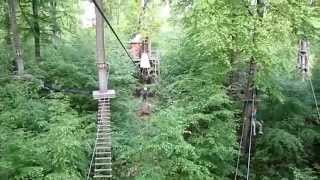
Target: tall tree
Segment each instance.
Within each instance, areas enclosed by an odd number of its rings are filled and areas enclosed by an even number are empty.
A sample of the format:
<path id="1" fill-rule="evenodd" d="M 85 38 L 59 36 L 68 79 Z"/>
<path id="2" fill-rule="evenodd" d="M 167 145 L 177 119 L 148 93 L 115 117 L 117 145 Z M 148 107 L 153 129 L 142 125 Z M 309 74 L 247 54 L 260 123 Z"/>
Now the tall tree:
<path id="1" fill-rule="evenodd" d="M 17 1 L 15 0 L 8 0 L 9 10 L 10 27 L 11 35 L 11 42 L 13 49 L 15 53 L 15 59 L 17 67 L 17 73 L 19 76 L 24 74 L 24 65 L 22 55 L 21 42 L 19 30 L 17 23 L 16 12 L 17 5 Z"/>
<path id="2" fill-rule="evenodd" d="M 55 48 L 56 46 L 57 41 L 58 37 L 58 34 L 59 28 L 57 20 L 57 2 L 54 0 L 50 2 L 50 12 L 52 27 L 52 41 Z"/>
<path id="3" fill-rule="evenodd" d="M 7 45 L 9 46 L 11 43 L 11 37 L 10 39 L 11 35 L 10 26 L 9 9 L 5 6 L 3 6 L 7 8 L 4 8 L 4 27 L 6 31 L 5 40 Z"/>
<path id="4" fill-rule="evenodd" d="M 33 23 L 34 37 L 35 53 L 35 57 L 38 62 L 41 60 L 41 55 L 40 38 L 40 34 L 39 17 L 39 1 L 37 0 L 32 0 L 32 9 Z"/>

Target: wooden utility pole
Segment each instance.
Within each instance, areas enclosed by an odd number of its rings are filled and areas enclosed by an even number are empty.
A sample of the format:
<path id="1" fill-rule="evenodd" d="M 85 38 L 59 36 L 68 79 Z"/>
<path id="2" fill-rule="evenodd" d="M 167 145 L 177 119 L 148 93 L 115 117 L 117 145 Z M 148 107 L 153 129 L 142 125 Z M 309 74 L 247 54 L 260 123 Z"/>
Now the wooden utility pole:
<path id="1" fill-rule="evenodd" d="M 98 69 L 99 90 L 93 92 L 93 95 L 95 99 L 99 99 L 112 98 L 116 95 L 114 90 L 110 90 L 108 89 L 109 69 L 109 65 L 106 61 L 105 47 L 104 42 L 104 20 L 98 8 L 97 7 L 95 8 L 96 20 L 96 61 Z M 102 12 L 103 8 L 103 5 L 102 0 L 95 0 L 97 6 L 99 6 L 99 7 Z"/>
<path id="2" fill-rule="evenodd" d="M 9 12 L 10 27 L 11 35 L 11 41 L 12 47 L 15 53 L 15 60 L 17 68 L 17 75 L 20 76 L 24 74 L 24 65 L 22 55 L 21 45 L 20 34 L 18 28 L 16 16 L 16 12 L 17 2 L 16 0 L 8 0 Z"/>
<path id="3" fill-rule="evenodd" d="M 104 39 L 104 23 L 102 15 L 100 13 L 96 7 L 95 13 L 96 15 L 96 57 L 98 69 L 99 79 L 99 88 L 100 92 L 104 92 L 107 91 L 108 87 L 108 65 L 106 62 L 105 54 Z M 96 0 L 97 3 L 101 9 L 103 9 L 102 2 L 101 0 Z"/>
<path id="4" fill-rule="evenodd" d="M 112 98 L 116 95 L 114 90 L 108 90 L 108 83 L 109 67 L 106 61 L 105 53 L 104 40 L 104 20 L 102 15 L 102 11 L 103 7 L 102 0 L 93 0 L 96 6 L 95 10 L 96 18 L 96 54 L 98 70 L 99 86 L 99 91 L 94 91 L 93 94 L 94 98 L 98 100 L 97 126 L 97 133 L 95 146 L 94 151 L 94 173 L 93 179 L 112 179 L 112 141 L 111 116 L 111 108 L 110 110 L 111 103 L 110 98 Z"/>

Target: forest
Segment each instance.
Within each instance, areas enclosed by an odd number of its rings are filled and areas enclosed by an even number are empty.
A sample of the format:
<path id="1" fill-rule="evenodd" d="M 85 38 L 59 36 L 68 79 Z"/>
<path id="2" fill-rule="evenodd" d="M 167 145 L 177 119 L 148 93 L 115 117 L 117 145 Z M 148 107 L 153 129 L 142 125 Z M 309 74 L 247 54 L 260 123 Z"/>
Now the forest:
<path id="1" fill-rule="evenodd" d="M 320 14 L 320 0 L 66 0 L 0 0 L 0 180 L 77 180 L 88 179 L 151 180 L 225 180 L 229 179 L 276 180 L 320 180 L 320 115 L 318 105 L 320 101 Z M 111 144 L 100 147 L 98 141 L 105 136 L 112 140 L 100 144 Z M 110 90 L 115 90 L 115 98 L 104 95 Z M 112 136 L 107 133 L 101 135 L 101 131 L 112 129 Z M 138 43 L 133 40 L 140 36 L 146 39 Z M 108 157 L 98 157 L 99 153 L 111 153 Z M 155 49 L 158 55 L 155 61 L 151 57 Z M 133 55 L 138 47 L 138 60 Z M 100 129 L 103 125 L 111 129 Z M 94 99 L 93 92 L 99 93 Z M 99 147 L 107 151 L 98 151 Z M 143 65 L 146 60 L 148 68 Z M 101 163 L 99 159 L 108 161 Z"/>

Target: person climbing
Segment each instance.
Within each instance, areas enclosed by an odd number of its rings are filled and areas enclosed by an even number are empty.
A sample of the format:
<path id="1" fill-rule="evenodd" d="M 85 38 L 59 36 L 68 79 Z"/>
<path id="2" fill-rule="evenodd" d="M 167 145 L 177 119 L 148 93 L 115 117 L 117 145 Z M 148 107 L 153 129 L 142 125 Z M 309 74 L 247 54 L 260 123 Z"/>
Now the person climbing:
<path id="1" fill-rule="evenodd" d="M 299 56 L 298 60 L 299 58 L 299 67 L 300 65 L 299 69 L 304 73 L 307 74 L 308 72 L 309 67 L 309 63 L 308 46 L 308 41 L 304 39 L 305 40 L 300 40 L 300 45 Z"/>
<path id="2" fill-rule="evenodd" d="M 251 124 L 252 122 L 252 127 L 253 135 L 256 136 L 256 130 L 259 129 L 259 134 L 262 135 L 263 133 L 262 128 L 262 124 L 261 122 L 256 120 L 256 115 L 257 111 L 256 106 L 253 110 L 252 115 L 252 119 Z"/>
<path id="3" fill-rule="evenodd" d="M 144 87 L 141 92 L 141 94 L 143 102 L 146 102 L 148 94 L 148 88 L 146 87 Z"/>
<path id="4" fill-rule="evenodd" d="M 140 116 L 149 115 L 150 115 L 152 110 L 151 109 L 151 104 L 147 102 L 147 98 L 149 94 L 148 89 L 149 88 L 145 87 L 141 90 L 142 102 L 143 100 L 142 106 L 139 112 L 140 114 Z"/>

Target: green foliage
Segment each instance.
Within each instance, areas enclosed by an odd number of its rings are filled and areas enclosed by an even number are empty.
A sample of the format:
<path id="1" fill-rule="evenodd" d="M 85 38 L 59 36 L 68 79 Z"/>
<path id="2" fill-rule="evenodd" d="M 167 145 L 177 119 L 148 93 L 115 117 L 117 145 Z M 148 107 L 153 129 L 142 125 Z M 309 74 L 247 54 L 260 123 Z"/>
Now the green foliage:
<path id="1" fill-rule="evenodd" d="M 162 83 L 157 87 L 152 87 L 156 95 L 152 102 L 155 103 L 152 116 L 144 119 L 137 117 L 137 112 L 141 103 L 139 99 L 132 96 L 136 87 L 140 86 L 134 76 L 136 71 L 110 31 L 106 29 L 107 57 L 111 67 L 109 88 L 116 90 L 117 98 L 112 100 L 113 158 L 113 170 L 115 179 L 135 179 L 140 180 L 159 179 L 230 179 L 234 173 L 234 167 L 237 154 L 237 130 L 240 120 L 239 115 L 241 102 L 233 101 L 227 94 L 227 87 L 230 83 L 229 75 L 235 72 L 245 74 L 250 58 L 254 57 L 258 65 L 258 72 L 256 80 L 262 102 L 259 104 L 258 119 L 263 120 L 264 135 L 257 138 L 252 164 L 253 168 L 251 176 L 255 179 L 318 179 L 320 132 L 315 105 L 308 82 L 297 77 L 295 70 L 297 41 L 306 36 L 312 44 L 312 60 L 318 59 L 319 5 L 310 7 L 307 1 L 293 0 L 289 1 L 269 0 L 265 17 L 258 17 L 254 7 L 250 7 L 249 1 L 217 0 L 172 0 L 172 17 L 167 21 L 159 15 L 163 1 L 149 1 L 147 10 L 142 14 L 140 1 L 125 1 L 111 0 L 105 7 L 107 15 L 123 40 L 128 40 L 132 34 L 138 31 L 149 36 L 162 51 Z M 13 55 L 8 44 L 8 21 L 5 1 L 0 1 L 0 23 L 4 25 L 0 27 L 1 46 L 0 53 L 0 179 L 45 179 L 49 180 L 68 179 L 83 179 L 87 172 L 94 139 L 96 102 L 91 99 L 91 91 L 97 89 L 97 80 L 95 60 L 95 37 L 93 29 L 80 29 L 78 25 L 78 1 L 51 1 L 39 1 L 39 20 L 41 33 L 42 63 L 35 61 L 32 42 L 29 36 L 33 31 L 31 24 L 33 20 L 30 1 L 20 1 L 22 11 L 18 12 L 18 23 L 22 35 L 25 64 L 29 78 L 23 79 L 11 78 L 14 70 Z M 312 75 L 316 95 L 320 94 L 319 84 L 320 66 L 314 64 Z M 239 82 L 244 88 L 246 76 Z M 54 41 L 54 31 L 57 31 L 58 41 Z M 141 27 L 137 26 L 140 15 Z M 56 17 L 52 16 L 56 9 Z"/>
<path id="2" fill-rule="evenodd" d="M 275 96 L 266 97 L 262 106 L 263 108 L 261 112 L 258 116 L 264 123 L 264 135 L 258 140 L 256 153 L 254 159 L 255 175 L 262 178 L 280 179 L 284 177 L 291 179 L 298 179 L 305 176 L 311 179 L 315 177 L 308 175 L 310 175 L 307 169 L 313 167 L 318 158 L 314 153 L 317 151 L 319 132 L 318 128 L 316 128 L 316 113 L 311 107 L 313 101 L 310 87 L 308 82 L 304 82 L 299 79 L 288 79 L 286 75 L 282 77 L 277 77 L 276 81 L 282 94 L 282 98 L 280 99 Z"/>
<path id="3" fill-rule="evenodd" d="M 294 169 L 294 179 L 299 180 L 307 179 L 310 180 L 314 180 L 318 178 L 315 175 L 314 177 L 314 172 L 310 169 L 302 169 L 304 170 L 298 169 Z"/>
<path id="4" fill-rule="evenodd" d="M 140 142 L 139 146 L 135 146 L 129 153 L 129 168 L 126 173 L 121 174 L 121 178 L 135 177 L 137 179 L 226 179 L 232 172 L 235 152 L 236 136 L 235 129 L 236 123 L 232 103 L 226 95 L 222 85 L 225 76 L 228 71 L 229 65 L 225 61 L 224 53 L 216 53 L 221 49 L 212 49 L 212 53 L 208 53 L 202 54 L 206 46 L 203 38 L 196 37 L 196 33 L 188 35 L 181 35 L 180 44 L 169 37 L 158 44 L 164 48 L 163 68 L 164 72 L 162 88 L 160 89 L 161 99 L 161 106 L 157 109 L 156 113 L 139 132 L 138 136 L 133 137 L 134 141 Z M 176 50 L 171 52 L 169 47 Z M 198 48 L 193 45 L 199 43 Z M 172 42 L 170 45 L 166 42 Z M 215 59 L 218 61 L 211 61 Z"/>
<path id="5" fill-rule="evenodd" d="M 37 95 L 38 85 L 34 83 L 21 81 L 19 82 L 12 82 L 0 88 L 1 94 L 1 111 L 0 120 L 2 136 L 1 141 L 1 167 L 0 176 L 12 179 L 40 179 L 54 177 L 56 173 L 63 173 L 71 177 L 76 177 L 80 178 L 86 167 L 87 161 L 86 150 L 82 147 L 88 143 L 87 139 L 86 130 L 83 126 L 90 117 L 80 117 L 75 111 L 71 109 L 67 99 L 63 100 L 56 99 L 48 100 L 42 99 Z M 58 95 L 52 95 L 55 99 L 64 96 Z"/>

